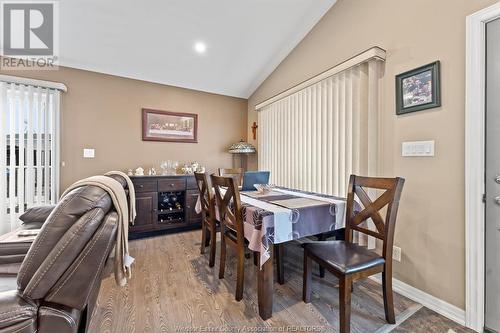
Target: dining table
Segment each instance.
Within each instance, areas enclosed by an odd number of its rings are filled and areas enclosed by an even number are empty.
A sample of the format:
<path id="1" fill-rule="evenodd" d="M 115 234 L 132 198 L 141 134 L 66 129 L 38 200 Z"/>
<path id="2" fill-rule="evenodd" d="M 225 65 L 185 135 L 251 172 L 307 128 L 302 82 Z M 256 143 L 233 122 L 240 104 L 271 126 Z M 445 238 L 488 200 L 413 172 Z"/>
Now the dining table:
<path id="1" fill-rule="evenodd" d="M 259 314 L 262 319 L 266 320 L 272 317 L 274 289 L 273 250 L 274 245 L 280 244 L 344 228 L 345 224 L 346 199 L 339 197 L 283 187 L 274 187 L 269 191 L 264 192 L 254 191 L 240 191 L 244 229 L 244 235 L 249 244 L 249 249 L 259 253 L 258 290 L 258 302 Z"/>

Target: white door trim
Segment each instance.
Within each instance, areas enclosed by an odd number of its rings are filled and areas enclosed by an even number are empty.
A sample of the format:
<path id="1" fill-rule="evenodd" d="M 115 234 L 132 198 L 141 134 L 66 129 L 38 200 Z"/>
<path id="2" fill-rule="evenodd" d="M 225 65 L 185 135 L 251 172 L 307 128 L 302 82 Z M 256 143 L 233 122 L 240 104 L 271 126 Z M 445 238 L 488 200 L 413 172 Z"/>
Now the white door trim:
<path id="1" fill-rule="evenodd" d="M 465 239 L 466 245 L 466 326 L 482 333 L 484 325 L 484 262 L 485 258 L 484 247 L 484 209 L 483 196 L 485 192 L 484 183 L 485 161 L 484 151 L 485 130 L 484 126 L 485 118 L 485 27 L 486 23 L 500 17 L 500 2 L 466 17 L 466 92 L 465 125 L 465 193 L 466 235 Z"/>

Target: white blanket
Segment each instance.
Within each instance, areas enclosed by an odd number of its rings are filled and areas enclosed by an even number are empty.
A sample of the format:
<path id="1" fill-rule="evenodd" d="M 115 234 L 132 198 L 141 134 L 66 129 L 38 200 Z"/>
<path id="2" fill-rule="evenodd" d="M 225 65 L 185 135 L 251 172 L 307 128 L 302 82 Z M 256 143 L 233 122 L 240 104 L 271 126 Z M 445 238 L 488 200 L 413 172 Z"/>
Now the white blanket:
<path id="1" fill-rule="evenodd" d="M 126 180 L 128 189 L 129 189 L 129 220 L 132 225 L 135 223 L 136 213 L 136 208 L 135 189 L 133 183 L 128 175 L 123 172 L 119 171 L 110 171 L 104 174 L 108 176 L 111 175 L 117 175 L 122 177 Z"/>

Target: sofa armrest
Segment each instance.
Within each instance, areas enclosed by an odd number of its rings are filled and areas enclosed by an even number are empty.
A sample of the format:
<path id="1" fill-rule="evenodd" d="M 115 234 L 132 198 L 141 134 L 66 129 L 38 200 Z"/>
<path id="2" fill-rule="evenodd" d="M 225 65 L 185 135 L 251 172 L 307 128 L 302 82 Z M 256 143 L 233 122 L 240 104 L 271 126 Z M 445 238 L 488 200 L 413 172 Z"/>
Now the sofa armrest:
<path id="1" fill-rule="evenodd" d="M 24 259 L 32 243 L 18 242 L 6 242 L 4 243 L 0 243 L 0 265 L 4 264 L 21 263 Z"/>
<path id="2" fill-rule="evenodd" d="M 17 234 L 21 231 L 26 228 L 21 227 L 0 237 L 0 265 L 7 264 L 16 263 L 20 263 L 23 261 L 33 242 L 33 237 L 21 237 Z M 33 223 L 30 225 L 35 225 L 39 223 Z"/>
<path id="3" fill-rule="evenodd" d="M 21 332 L 30 331 L 35 332 L 37 328 L 37 317 L 38 307 L 36 303 L 32 301 L 22 297 L 20 293 L 16 290 L 10 290 L 8 291 L 0 292 L 0 330 L 7 328 L 12 332 L 17 331 Z"/>
<path id="4" fill-rule="evenodd" d="M 82 312 L 72 308 L 57 304 L 43 302 L 40 306 L 38 314 L 38 333 L 77 333 L 79 329 L 81 320 Z"/>

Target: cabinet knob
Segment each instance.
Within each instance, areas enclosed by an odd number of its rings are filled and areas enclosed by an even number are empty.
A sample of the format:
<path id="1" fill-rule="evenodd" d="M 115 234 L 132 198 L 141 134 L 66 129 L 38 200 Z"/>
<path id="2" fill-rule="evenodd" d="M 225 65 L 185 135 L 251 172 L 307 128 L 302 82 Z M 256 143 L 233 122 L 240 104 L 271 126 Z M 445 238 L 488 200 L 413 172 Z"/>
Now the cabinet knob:
<path id="1" fill-rule="evenodd" d="M 170 184 L 170 187 L 174 187 L 174 184 Z"/>
<path id="2" fill-rule="evenodd" d="M 145 185 L 141 184 L 140 183 L 139 188 L 143 188 L 144 186 Z"/>

